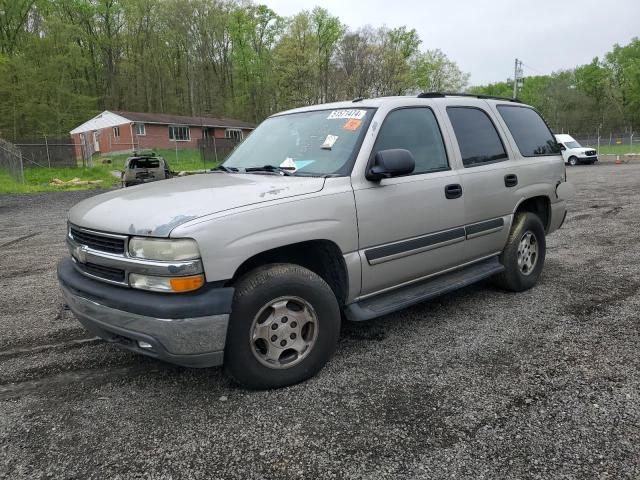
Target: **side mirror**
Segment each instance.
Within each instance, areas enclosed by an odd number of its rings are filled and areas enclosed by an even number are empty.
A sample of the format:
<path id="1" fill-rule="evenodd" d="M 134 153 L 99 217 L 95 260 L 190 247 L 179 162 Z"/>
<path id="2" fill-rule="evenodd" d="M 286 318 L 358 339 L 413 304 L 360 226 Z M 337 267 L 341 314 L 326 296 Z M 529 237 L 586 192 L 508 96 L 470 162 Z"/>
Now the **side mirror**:
<path id="1" fill-rule="evenodd" d="M 411 152 L 404 149 L 390 149 L 379 151 L 375 154 L 373 166 L 366 172 L 366 179 L 373 181 L 379 181 L 384 178 L 388 178 L 413 173 L 415 166 L 415 161 Z"/>

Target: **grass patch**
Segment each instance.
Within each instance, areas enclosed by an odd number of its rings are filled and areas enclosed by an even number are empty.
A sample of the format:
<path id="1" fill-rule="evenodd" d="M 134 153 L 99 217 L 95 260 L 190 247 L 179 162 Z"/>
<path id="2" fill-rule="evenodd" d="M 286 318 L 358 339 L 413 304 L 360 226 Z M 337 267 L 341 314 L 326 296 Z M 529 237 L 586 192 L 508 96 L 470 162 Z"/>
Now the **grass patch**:
<path id="1" fill-rule="evenodd" d="M 25 183 L 21 183 L 17 181 L 5 171 L 0 171 L 0 193 L 26 193 L 69 190 L 77 190 L 101 188 L 108 188 L 119 184 L 119 178 L 114 177 L 110 172 L 110 169 L 100 168 L 79 167 L 75 168 L 45 168 L 38 167 L 34 168 L 24 168 Z M 53 178 L 58 178 L 64 181 L 68 181 L 76 177 L 85 180 L 101 180 L 102 182 L 96 185 L 62 186 L 51 186 L 50 183 Z"/>
<path id="2" fill-rule="evenodd" d="M 27 193 L 69 190 L 78 190 L 102 188 L 109 188 L 121 184 L 119 179 L 110 173 L 115 170 L 123 170 L 126 159 L 131 156 L 130 152 L 116 155 L 101 155 L 93 158 L 93 167 L 75 167 L 60 168 L 30 167 L 24 169 L 25 183 L 19 183 L 5 171 L 0 170 L 0 194 L 17 193 Z M 199 150 L 195 149 L 178 150 L 176 159 L 176 150 L 166 149 L 153 150 L 158 155 L 164 157 L 168 162 L 173 172 L 216 168 L 222 162 L 209 162 L 203 163 Z M 51 186 L 50 183 L 54 177 L 64 181 L 68 181 L 76 177 L 82 180 L 102 180 L 100 184 L 95 185 L 63 186 Z M 112 163 L 102 163 L 108 158 Z"/>
<path id="3" fill-rule="evenodd" d="M 630 153 L 640 153 L 640 145 L 633 145 L 633 147 L 628 144 L 612 145 L 604 145 L 600 145 L 599 155 L 611 154 L 616 155 L 622 155 Z M 583 146 L 597 149 L 597 144 L 590 144 Z"/>
<path id="4" fill-rule="evenodd" d="M 153 149 L 152 151 L 157 155 L 163 157 L 169 164 L 172 171 L 176 172 L 188 170 L 197 170 L 216 168 L 221 162 L 203 162 L 200 153 L 198 149 L 185 149 L 176 151 L 172 149 Z M 124 168 L 124 164 L 127 158 L 131 156 L 131 152 L 122 154 L 106 154 L 94 157 L 93 162 L 96 167 L 104 167 L 120 170 Z M 103 165 L 102 162 L 107 159 L 111 160 L 111 164 Z"/>

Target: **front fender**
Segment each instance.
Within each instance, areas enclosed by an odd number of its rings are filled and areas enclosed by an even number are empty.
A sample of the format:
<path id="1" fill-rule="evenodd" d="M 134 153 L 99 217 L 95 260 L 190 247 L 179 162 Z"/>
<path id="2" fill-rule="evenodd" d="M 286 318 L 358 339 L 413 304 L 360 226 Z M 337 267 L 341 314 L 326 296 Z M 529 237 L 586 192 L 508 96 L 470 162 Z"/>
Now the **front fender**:
<path id="1" fill-rule="evenodd" d="M 279 247 L 312 240 L 328 240 L 334 242 L 345 255 L 357 251 L 357 221 L 353 195 L 349 181 L 340 188 L 325 188 L 321 193 L 276 203 L 272 203 L 230 214 L 184 224 L 172 231 L 171 237 L 191 237 L 198 241 L 207 282 L 231 279 L 238 267 L 246 260 L 260 253 Z"/>

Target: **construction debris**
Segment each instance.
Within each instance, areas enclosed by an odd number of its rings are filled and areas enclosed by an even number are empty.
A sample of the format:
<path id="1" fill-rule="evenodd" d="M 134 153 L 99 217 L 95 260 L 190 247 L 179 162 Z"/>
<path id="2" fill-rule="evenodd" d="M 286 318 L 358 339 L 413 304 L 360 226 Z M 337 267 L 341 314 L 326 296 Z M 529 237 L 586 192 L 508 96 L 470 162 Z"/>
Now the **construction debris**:
<path id="1" fill-rule="evenodd" d="M 102 183 L 102 180 L 82 180 L 77 177 L 75 177 L 68 181 L 64 181 L 58 178 L 53 178 L 49 185 L 59 187 L 72 186 L 95 185 Z"/>

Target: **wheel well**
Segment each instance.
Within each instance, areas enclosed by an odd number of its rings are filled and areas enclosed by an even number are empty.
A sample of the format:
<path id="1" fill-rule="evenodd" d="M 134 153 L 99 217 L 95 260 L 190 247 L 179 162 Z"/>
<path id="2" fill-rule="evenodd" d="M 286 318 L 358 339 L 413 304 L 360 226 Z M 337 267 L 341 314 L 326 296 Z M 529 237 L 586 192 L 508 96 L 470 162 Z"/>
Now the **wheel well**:
<path id="1" fill-rule="evenodd" d="M 299 265 L 312 271 L 326 281 L 333 291 L 340 305 L 345 303 L 348 290 L 348 277 L 345 262 L 341 250 L 334 242 L 326 240 L 314 240 L 284 246 L 262 252 L 248 259 L 239 266 L 229 283 L 232 283 L 248 272 L 260 266 L 271 263 L 290 263 Z"/>
<path id="2" fill-rule="evenodd" d="M 551 210 L 549 197 L 543 196 L 538 196 L 536 197 L 528 198 L 518 205 L 516 212 L 530 212 L 536 214 L 540 219 L 545 227 L 545 231 L 548 231 L 550 219 L 550 210 Z"/>

